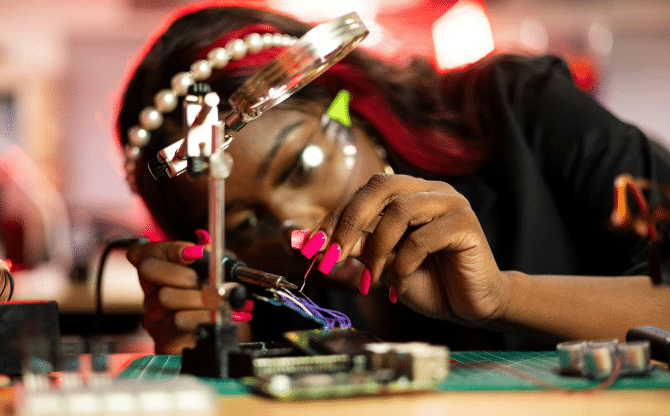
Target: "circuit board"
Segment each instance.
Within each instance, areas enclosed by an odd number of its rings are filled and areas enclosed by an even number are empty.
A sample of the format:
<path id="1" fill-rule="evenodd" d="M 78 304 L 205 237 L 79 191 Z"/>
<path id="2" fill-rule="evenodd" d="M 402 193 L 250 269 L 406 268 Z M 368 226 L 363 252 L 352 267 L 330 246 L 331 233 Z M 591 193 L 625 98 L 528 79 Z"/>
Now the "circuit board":
<path id="1" fill-rule="evenodd" d="M 488 391 L 511 390 L 534 390 L 550 388 L 581 390 L 597 387 L 602 381 L 560 375 L 557 369 L 559 365 L 556 351 L 536 352 L 451 352 L 451 367 L 449 377 L 437 386 L 437 390 L 448 391 Z M 181 356 L 149 355 L 133 361 L 118 377 L 123 379 L 150 380 L 176 377 L 179 373 Z M 608 388 L 613 389 L 659 389 L 670 388 L 670 371 L 655 367 L 646 376 L 620 377 Z M 241 381 L 229 379 L 204 379 L 214 385 L 219 394 L 228 395 L 250 394 L 250 390 Z"/>

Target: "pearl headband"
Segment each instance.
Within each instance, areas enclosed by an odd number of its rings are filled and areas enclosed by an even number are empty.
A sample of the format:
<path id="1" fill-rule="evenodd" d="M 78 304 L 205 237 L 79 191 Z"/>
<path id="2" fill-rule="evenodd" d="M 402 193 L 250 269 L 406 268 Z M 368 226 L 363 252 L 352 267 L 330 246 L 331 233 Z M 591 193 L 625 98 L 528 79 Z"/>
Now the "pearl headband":
<path id="1" fill-rule="evenodd" d="M 207 55 L 207 59 L 199 59 L 192 64 L 189 71 L 176 73 L 171 79 L 170 88 L 158 91 L 153 98 L 154 106 L 147 106 L 139 112 L 139 123 L 129 128 L 127 132 L 128 143 L 124 147 L 126 179 L 132 191 L 137 194 L 136 165 L 142 154 L 142 149 L 148 144 L 151 137 L 151 132 L 159 128 L 163 122 L 163 114 L 170 113 L 178 106 L 178 98 L 187 94 L 189 89 L 195 82 L 207 80 L 212 74 L 214 70 L 220 70 L 226 67 L 230 61 L 240 60 L 249 54 L 257 53 L 268 48 L 289 46 L 298 41 L 298 37 L 277 33 L 251 33 L 241 38 L 233 39 L 227 42 L 224 47 L 218 47 L 211 50 Z"/>

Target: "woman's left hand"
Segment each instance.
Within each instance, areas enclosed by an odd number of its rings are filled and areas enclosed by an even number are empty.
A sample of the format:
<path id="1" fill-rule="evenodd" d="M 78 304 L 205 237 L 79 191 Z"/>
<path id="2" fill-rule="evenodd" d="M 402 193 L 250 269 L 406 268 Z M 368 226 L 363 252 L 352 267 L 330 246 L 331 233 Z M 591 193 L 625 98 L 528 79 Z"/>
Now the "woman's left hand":
<path id="1" fill-rule="evenodd" d="M 317 229 L 325 233 L 328 242 L 321 250 L 337 245 L 331 251 L 337 255 L 337 247 L 341 250 L 336 262 L 352 257 L 358 258 L 366 267 L 361 280 L 361 292 L 366 293 L 370 284 L 381 280 L 391 286 L 390 299 L 395 302 L 395 289 L 399 299 L 412 308 L 425 315 L 447 319 L 464 319 L 471 322 L 485 321 L 496 318 L 504 312 L 506 293 L 506 279 L 498 267 L 476 216 L 467 200 L 446 182 L 434 181 L 403 175 L 376 174 L 354 194 L 326 216 Z"/>

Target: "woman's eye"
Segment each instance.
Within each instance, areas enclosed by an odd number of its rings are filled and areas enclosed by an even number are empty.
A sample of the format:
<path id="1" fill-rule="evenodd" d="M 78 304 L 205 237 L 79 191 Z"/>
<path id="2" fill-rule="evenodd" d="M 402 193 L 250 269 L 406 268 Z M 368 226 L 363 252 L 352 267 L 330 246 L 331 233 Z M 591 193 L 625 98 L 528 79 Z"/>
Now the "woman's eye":
<path id="1" fill-rule="evenodd" d="M 276 181 L 276 186 L 289 185 L 287 186 L 297 187 L 301 186 L 308 182 L 310 174 L 312 169 L 305 165 L 300 155 L 296 160 L 285 169 Z"/>
<path id="2" fill-rule="evenodd" d="M 258 224 L 258 218 L 254 215 L 247 215 L 242 221 L 238 223 L 232 228 L 226 229 L 226 243 L 230 245 L 241 244 L 246 244 L 246 240 L 250 237 L 250 233 Z"/>
<path id="3" fill-rule="evenodd" d="M 293 187 L 299 187 L 304 185 L 309 182 L 313 168 L 301 162 L 299 163 L 288 177 L 286 181 L 287 184 Z"/>
<path id="4" fill-rule="evenodd" d="M 304 185 L 309 182 L 315 169 L 319 167 L 324 163 L 325 155 L 321 147 L 314 145 L 307 145 L 294 162 L 284 172 L 279 179 L 278 183 L 289 185 L 293 187 L 299 187 Z"/>
<path id="5" fill-rule="evenodd" d="M 253 228 L 257 226 L 258 222 L 258 220 L 256 216 L 252 214 L 247 216 L 230 231 L 235 232 L 243 232 Z"/>

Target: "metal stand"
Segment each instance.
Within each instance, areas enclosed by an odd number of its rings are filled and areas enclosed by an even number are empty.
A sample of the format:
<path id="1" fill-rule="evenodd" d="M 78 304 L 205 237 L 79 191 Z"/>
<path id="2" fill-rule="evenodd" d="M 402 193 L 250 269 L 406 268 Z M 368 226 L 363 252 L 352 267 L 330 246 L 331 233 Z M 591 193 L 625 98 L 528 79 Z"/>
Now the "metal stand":
<path id="1" fill-rule="evenodd" d="M 226 292 L 231 283 L 226 281 L 223 262 L 225 249 L 224 234 L 224 180 L 229 176 L 233 162 L 224 151 L 229 139 L 229 131 L 238 131 L 250 121 L 281 102 L 325 71 L 355 48 L 369 32 L 356 13 L 350 13 L 332 21 L 316 26 L 284 50 L 249 79 L 228 99 L 233 109 L 225 118 L 225 123 L 219 122 L 218 111 L 219 97 L 205 84 L 199 83 L 192 86 L 192 93 L 186 96 L 184 102 L 184 114 L 185 138 L 163 149 L 158 153 L 156 163 L 150 163 L 151 174 L 157 179 L 166 176 L 173 177 L 187 171 L 194 177 L 200 177 L 208 171 L 209 179 L 209 230 L 211 238 L 211 250 L 209 266 L 209 284 L 203 288 L 203 299 L 217 298 L 212 302 L 205 302 L 212 310 L 212 323 L 198 327 L 196 347 L 183 352 L 181 373 L 212 377 L 227 377 L 229 373 L 228 354 L 238 348 L 238 336 L 235 324 L 231 318 L 231 311 Z"/>
<path id="2" fill-rule="evenodd" d="M 237 325 L 231 320 L 231 310 L 229 302 L 224 301 L 226 276 L 223 262 L 225 249 L 224 232 L 225 211 L 224 207 L 225 179 L 229 176 L 233 161 L 225 154 L 224 149 L 228 131 L 226 126 L 218 121 L 218 109 L 219 97 L 212 91 L 198 96 L 189 95 L 185 101 L 185 120 L 188 130 L 184 145 L 186 152 L 189 173 L 197 177 L 207 171 L 209 176 L 209 232 L 211 236 L 208 286 L 203 287 L 203 296 L 213 292 L 219 294 L 219 300 L 212 308 L 212 323 L 199 325 L 196 335 L 196 347 L 192 349 L 184 349 L 182 356 L 181 373 L 190 374 L 202 377 L 227 378 L 229 373 L 228 354 L 238 349 Z"/>

